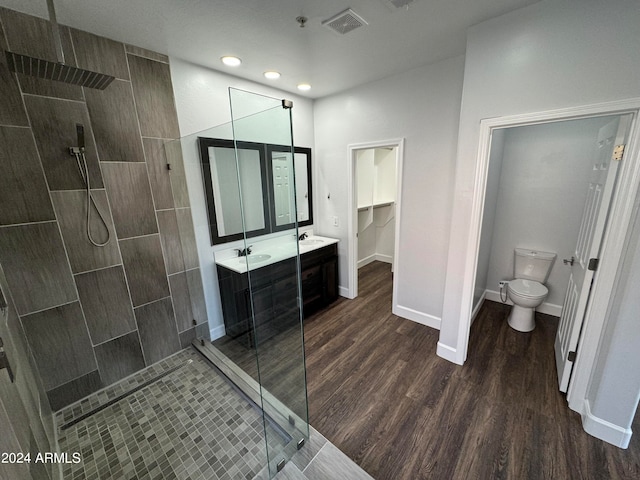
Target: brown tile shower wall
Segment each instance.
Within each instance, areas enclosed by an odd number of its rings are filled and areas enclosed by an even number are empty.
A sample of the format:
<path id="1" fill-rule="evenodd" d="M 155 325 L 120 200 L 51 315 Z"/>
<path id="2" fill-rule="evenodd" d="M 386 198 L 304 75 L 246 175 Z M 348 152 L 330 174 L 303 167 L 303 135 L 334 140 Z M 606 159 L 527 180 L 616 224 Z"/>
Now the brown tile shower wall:
<path id="1" fill-rule="evenodd" d="M 66 63 L 117 77 L 104 92 L 10 73 L 2 55 L 0 59 L 0 261 L 29 347 L 52 408 L 56 410 L 186 347 L 198 334 L 208 335 L 207 317 L 182 160 L 178 152 L 171 155 L 169 172 L 163 144 L 180 136 L 167 57 L 78 30 L 61 27 Z M 42 19 L 0 8 L 0 48 L 55 61 L 50 24 Z M 76 123 L 84 124 L 89 177 L 95 202 L 107 219 L 104 227 L 92 205 L 91 230 L 99 242 L 110 233 L 112 240 L 106 247 L 94 247 L 86 236 L 86 191 L 74 158 L 67 149 L 77 144 Z"/>

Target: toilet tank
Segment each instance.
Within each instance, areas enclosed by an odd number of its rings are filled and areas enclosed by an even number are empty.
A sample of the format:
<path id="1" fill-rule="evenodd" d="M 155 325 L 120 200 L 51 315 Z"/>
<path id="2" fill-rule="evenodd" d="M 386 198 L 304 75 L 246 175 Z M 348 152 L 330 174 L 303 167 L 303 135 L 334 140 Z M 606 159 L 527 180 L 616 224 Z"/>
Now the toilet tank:
<path id="1" fill-rule="evenodd" d="M 544 284 L 547 281 L 551 268 L 556 257 L 556 253 L 538 251 L 520 248 L 516 248 L 514 254 L 514 277 L 517 279 L 524 279 L 533 280 Z"/>

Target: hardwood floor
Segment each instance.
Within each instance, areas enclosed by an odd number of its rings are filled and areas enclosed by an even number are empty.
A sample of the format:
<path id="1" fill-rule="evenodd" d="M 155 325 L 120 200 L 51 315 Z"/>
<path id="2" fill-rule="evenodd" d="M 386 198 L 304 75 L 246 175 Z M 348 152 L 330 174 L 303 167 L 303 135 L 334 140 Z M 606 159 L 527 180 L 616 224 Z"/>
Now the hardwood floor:
<path id="1" fill-rule="evenodd" d="M 509 306 L 487 301 L 472 327 L 468 359 L 462 368 L 436 356 L 437 331 L 391 314 L 391 273 L 388 264 L 376 262 L 360 270 L 359 297 L 353 300 L 340 299 L 328 308 L 305 320 L 305 342 L 310 422 L 313 426 L 377 480 L 462 479 L 640 479 L 640 415 L 636 415 L 630 447 L 624 451 L 592 437 L 583 431 L 579 415 L 568 408 L 565 397 L 557 389 L 553 344 L 557 323 L 556 318 L 537 313 L 537 327 L 532 333 L 519 333 L 509 328 L 506 322 Z"/>

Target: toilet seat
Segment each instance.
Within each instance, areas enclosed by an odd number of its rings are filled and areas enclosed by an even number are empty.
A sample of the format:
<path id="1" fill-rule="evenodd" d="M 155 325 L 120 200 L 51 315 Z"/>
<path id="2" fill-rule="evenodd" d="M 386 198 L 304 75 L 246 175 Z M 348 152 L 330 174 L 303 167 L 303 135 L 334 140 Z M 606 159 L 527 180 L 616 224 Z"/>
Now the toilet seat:
<path id="1" fill-rule="evenodd" d="M 514 294 L 521 297 L 530 299 L 543 297 L 548 294 L 548 289 L 542 284 L 536 281 L 524 279 L 516 279 L 509 282 L 508 289 Z"/>

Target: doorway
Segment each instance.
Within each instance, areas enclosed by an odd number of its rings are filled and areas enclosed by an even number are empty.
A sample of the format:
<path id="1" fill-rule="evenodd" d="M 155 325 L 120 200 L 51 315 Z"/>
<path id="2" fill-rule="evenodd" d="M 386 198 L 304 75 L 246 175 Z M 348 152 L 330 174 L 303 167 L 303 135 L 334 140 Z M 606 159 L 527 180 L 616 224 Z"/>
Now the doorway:
<path id="1" fill-rule="evenodd" d="M 473 294 L 478 258 L 484 201 L 492 133 L 496 129 L 599 116 L 633 114 L 625 157 L 629 161 L 622 161 L 618 184 L 613 198 L 608 223 L 608 229 L 603 241 L 597 277 L 592 289 L 588 308 L 584 320 L 581 348 L 577 353 L 573 378 L 568 390 L 567 400 L 571 409 L 584 414 L 584 401 L 591 373 L 595 365 L 598 345 L 605 325 L 606 315 L 613 294 L 617 273 L 622 261 L 625 242 L 629 232 L 630 220 L 634 211 L 634 202 L 640 186 L 640 162 L 638 158 L 640 150 L 640 126 L 637 121 L 640 100 L 633 99 L 552 111 L 493 118 L 481 121 L 475 187 L 471 195 L 471 208 L 469 248 L 463 260 L 464 270 L 462 291 L 458 292 L 452 291 L 445 298 L 445 304 L 460 294 L 460 318 L 455 349 L 439 341 L 438 355 L 462 365 L 466 359 L 473 299 Z"/>
<path id="2" fill-rule="evenodd" d="M 592 165 L 593 150 L 600 129 L 612 121 L 618 122 L 618 117 L 599 117 L 498 129 L 492 132 L 491 147 L 483 212 L 483 217 L 473 302 L 473 319 L 484 299 L 510 304 L 504 288 L 500 292 L 500 282 L 514 279 L 514 249 L 521 248 L 553 253 L 557 256 L 545 285 L 550 290 L 544 302 L 535 311 L 560 317 L 571 270 L 562 260 L 572 258 L 581 227 L 581 218 L 586 198 Z"/>
<path id="3" fill-rule="evenodd" d="M 396 271 L 399 245 L 399 223 L 401 207 L 402 185 L 402 163 L 404 138 L 384 141 L 348 145 L 350 163 L 349 198 L 348 281 L 348 298 L 352 299 L 358 296 L 358 269 L 374 261 L 380 261 L 391 264 L 392 273 Z M 392 309 L 397 304 L 396 285 L 398 275 L 393 275 Z"/>
<path id="4" fill-rule="evenodd" d="M 544 284 L 548 291 L 543 303 L 535 311 L 559 317 L 558 333 L 555 342 L 559 389 L 566 392 L 573 363 L 573 353 L 576 349 L 594 271 L 588 267 L 590 259 L 598 257 L 606 220 L 620 162 L 611 159 L 616 145 L 624 144 L 630 121 L 628 116 L 602 116 L 493 130 L 492 135 L 474 299 L 473 320 L 484 299 L 511 304 L 504 286 L 499 285 L 514 278 L 514 250 L 523 249 L 549 253 L 557 257 Z"/>

